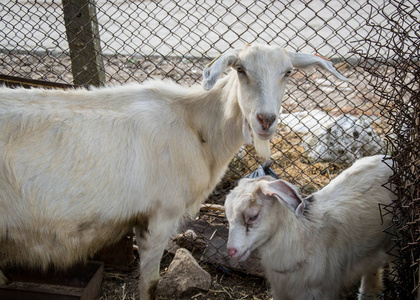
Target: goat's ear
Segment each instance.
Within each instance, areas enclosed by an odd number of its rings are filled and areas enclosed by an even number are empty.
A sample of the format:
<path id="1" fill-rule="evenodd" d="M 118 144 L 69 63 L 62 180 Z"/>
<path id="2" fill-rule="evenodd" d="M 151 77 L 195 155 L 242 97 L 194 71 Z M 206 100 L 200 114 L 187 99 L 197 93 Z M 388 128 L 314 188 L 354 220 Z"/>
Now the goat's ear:
<path id="1" fill-rule="evenodd" d="M 226 68 L 231 66 L 234 64 L 238 57 L 240 50 L 236 50 L 232 49 L 222 54 L 211 62 L 206 66 L 203 72 L 203 80 L 202 85 L 205 90 L 210 90 L 215 84 L 220 75 L 224 72 Z"/>
<path id="2" fill-rule="evenodd" d="M 331 73 L 337 77 L 338 78 L 344 81 L 348 81 L 348 79 L 339 73 L 334 67 L 331 61 L 327 59 L 317 55 L 307 54 L 300 53 L 288 52 L 288 54 L 291 59 L 294 68 L 298 69 L 305 68 L 315 65 L 316 65 Z"/>
<path id="3" fill-rule="evenodd" d="M 273 181 L 265 182 L 261 187 L 261 191 L 268 196 L 275 197 L 279 201 L 283 203 L 297 216 L 303 215 L 304 207 L 305 209 L 305 204 L 303 200 L 299 194 L 296 187 L 289 183 L 285 181 L 281 180 L 277 180 Z"/>

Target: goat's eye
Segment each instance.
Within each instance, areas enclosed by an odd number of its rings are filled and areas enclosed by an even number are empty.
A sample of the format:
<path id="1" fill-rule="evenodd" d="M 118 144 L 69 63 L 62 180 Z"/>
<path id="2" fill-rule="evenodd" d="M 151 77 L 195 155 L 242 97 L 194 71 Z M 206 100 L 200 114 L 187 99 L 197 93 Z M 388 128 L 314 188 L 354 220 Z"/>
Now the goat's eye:
<path id="1" fill-rule="evenodd" d="M 251 217 L 249 217 L 248 222 L 252 222 L 256 220 L 257 220 L 257 219 L 259 215 L 258 214 Z"/>
<path id="2" fill-rule="evenodd" d="M 237 72 L 241 74 L 245 74 L 245 70 L 241 67 L 237 66 L 236 69 Z"/>
<path id="3" fill-rule="evenodd" d="M 287 77 L 289 77 L 291 75 L 292 71 L 290 70 L 286 72 L 285 75 Z"/>

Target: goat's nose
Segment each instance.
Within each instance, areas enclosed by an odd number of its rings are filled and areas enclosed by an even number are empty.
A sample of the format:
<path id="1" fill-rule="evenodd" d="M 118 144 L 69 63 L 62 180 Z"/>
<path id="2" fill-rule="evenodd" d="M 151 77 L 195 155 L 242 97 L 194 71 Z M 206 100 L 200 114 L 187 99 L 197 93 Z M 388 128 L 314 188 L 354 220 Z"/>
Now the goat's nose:
<path id="1" fill-rule="evenodd" d="M 229 256 L 231 256 L 232 257 L 236 252 L 237 254 L 237 250 L 234 248 L 228 248 L 228 252 Z"/>
<path id="2" fill-rule="evenodd" d="M 261 126 L 264 131 L 268 130 L 274 122 L 276 120 L 277 116 L 273 114 L 268 114 L 260 113 L 258 114 L 257 115 L 257 119 Z"/>

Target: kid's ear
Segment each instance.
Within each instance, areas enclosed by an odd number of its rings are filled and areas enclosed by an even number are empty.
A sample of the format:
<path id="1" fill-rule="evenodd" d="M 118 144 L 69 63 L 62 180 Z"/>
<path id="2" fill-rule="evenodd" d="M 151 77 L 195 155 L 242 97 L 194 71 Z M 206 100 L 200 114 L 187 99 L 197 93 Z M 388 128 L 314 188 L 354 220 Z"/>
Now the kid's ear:
<path id="1" fill-rule="evenodd" d="M 297 217 L 303 215 L 304 207 L 305 209 L 305 204 L 302 198 L 299 194 L 295 186 L 285 181 L 279 179 L 274 181 L 266 182 L 261 186 L 261 190 L 265 195 L 269 196 L 274 197 L 280 202 L 293 212 L 294 212 Z"/>

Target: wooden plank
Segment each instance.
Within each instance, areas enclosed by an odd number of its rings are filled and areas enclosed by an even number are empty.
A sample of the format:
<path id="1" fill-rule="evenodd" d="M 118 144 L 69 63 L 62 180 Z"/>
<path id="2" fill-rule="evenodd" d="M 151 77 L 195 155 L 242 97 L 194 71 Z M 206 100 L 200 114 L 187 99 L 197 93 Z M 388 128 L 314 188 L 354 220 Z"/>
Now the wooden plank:
<path id="1" fill-rule="evenodd" d="M 104 263 L 92 261 L 84 265 L 77 265 L 65 271 L 56 271 L 52 268 L 46 272 L 38 271 L 31 269 L 6 269 L 4 274 L 10 279 L 10 284 L 4 286 L 0 286 L 0 299 L 19 300 L 23 299 L 42 300 L 91 300 L 96 299 L 99 292 L 103 276 Z"/>
<path id="2" fill-rule="evenodd" d="M 66 31 L 72 65 L 73 83 L 76 85 L 90 85 L 99 86 L 105 84 L 105 71 L 101 52 L 99 32 L 96 14 L 95 0 L 62 0 Z"/>
<path id="3" fill-rule="evenodd" d="M 86 287 L 83 289 L 80 300 L 85 300 L 96 299 L 101 287 L 102 282 L 103 278 L 103 274 L 104 264 L 100 262 L 95 263 L 99 263 L 99 267 L 91 278 Z"/>
<path id="4" fill-rule="evenodd" d="M 14 88 L 18 87 L 29 88 L 37 88 L 60 89 L 73 89 L 77 88 L 77 86 L 68 84 L 51 82 L 40 80 L 36 80 L 18 77 L 13 76 L 3 75 L 0 74 L 0 84 L 4 85 L 7 87 Z"/>

